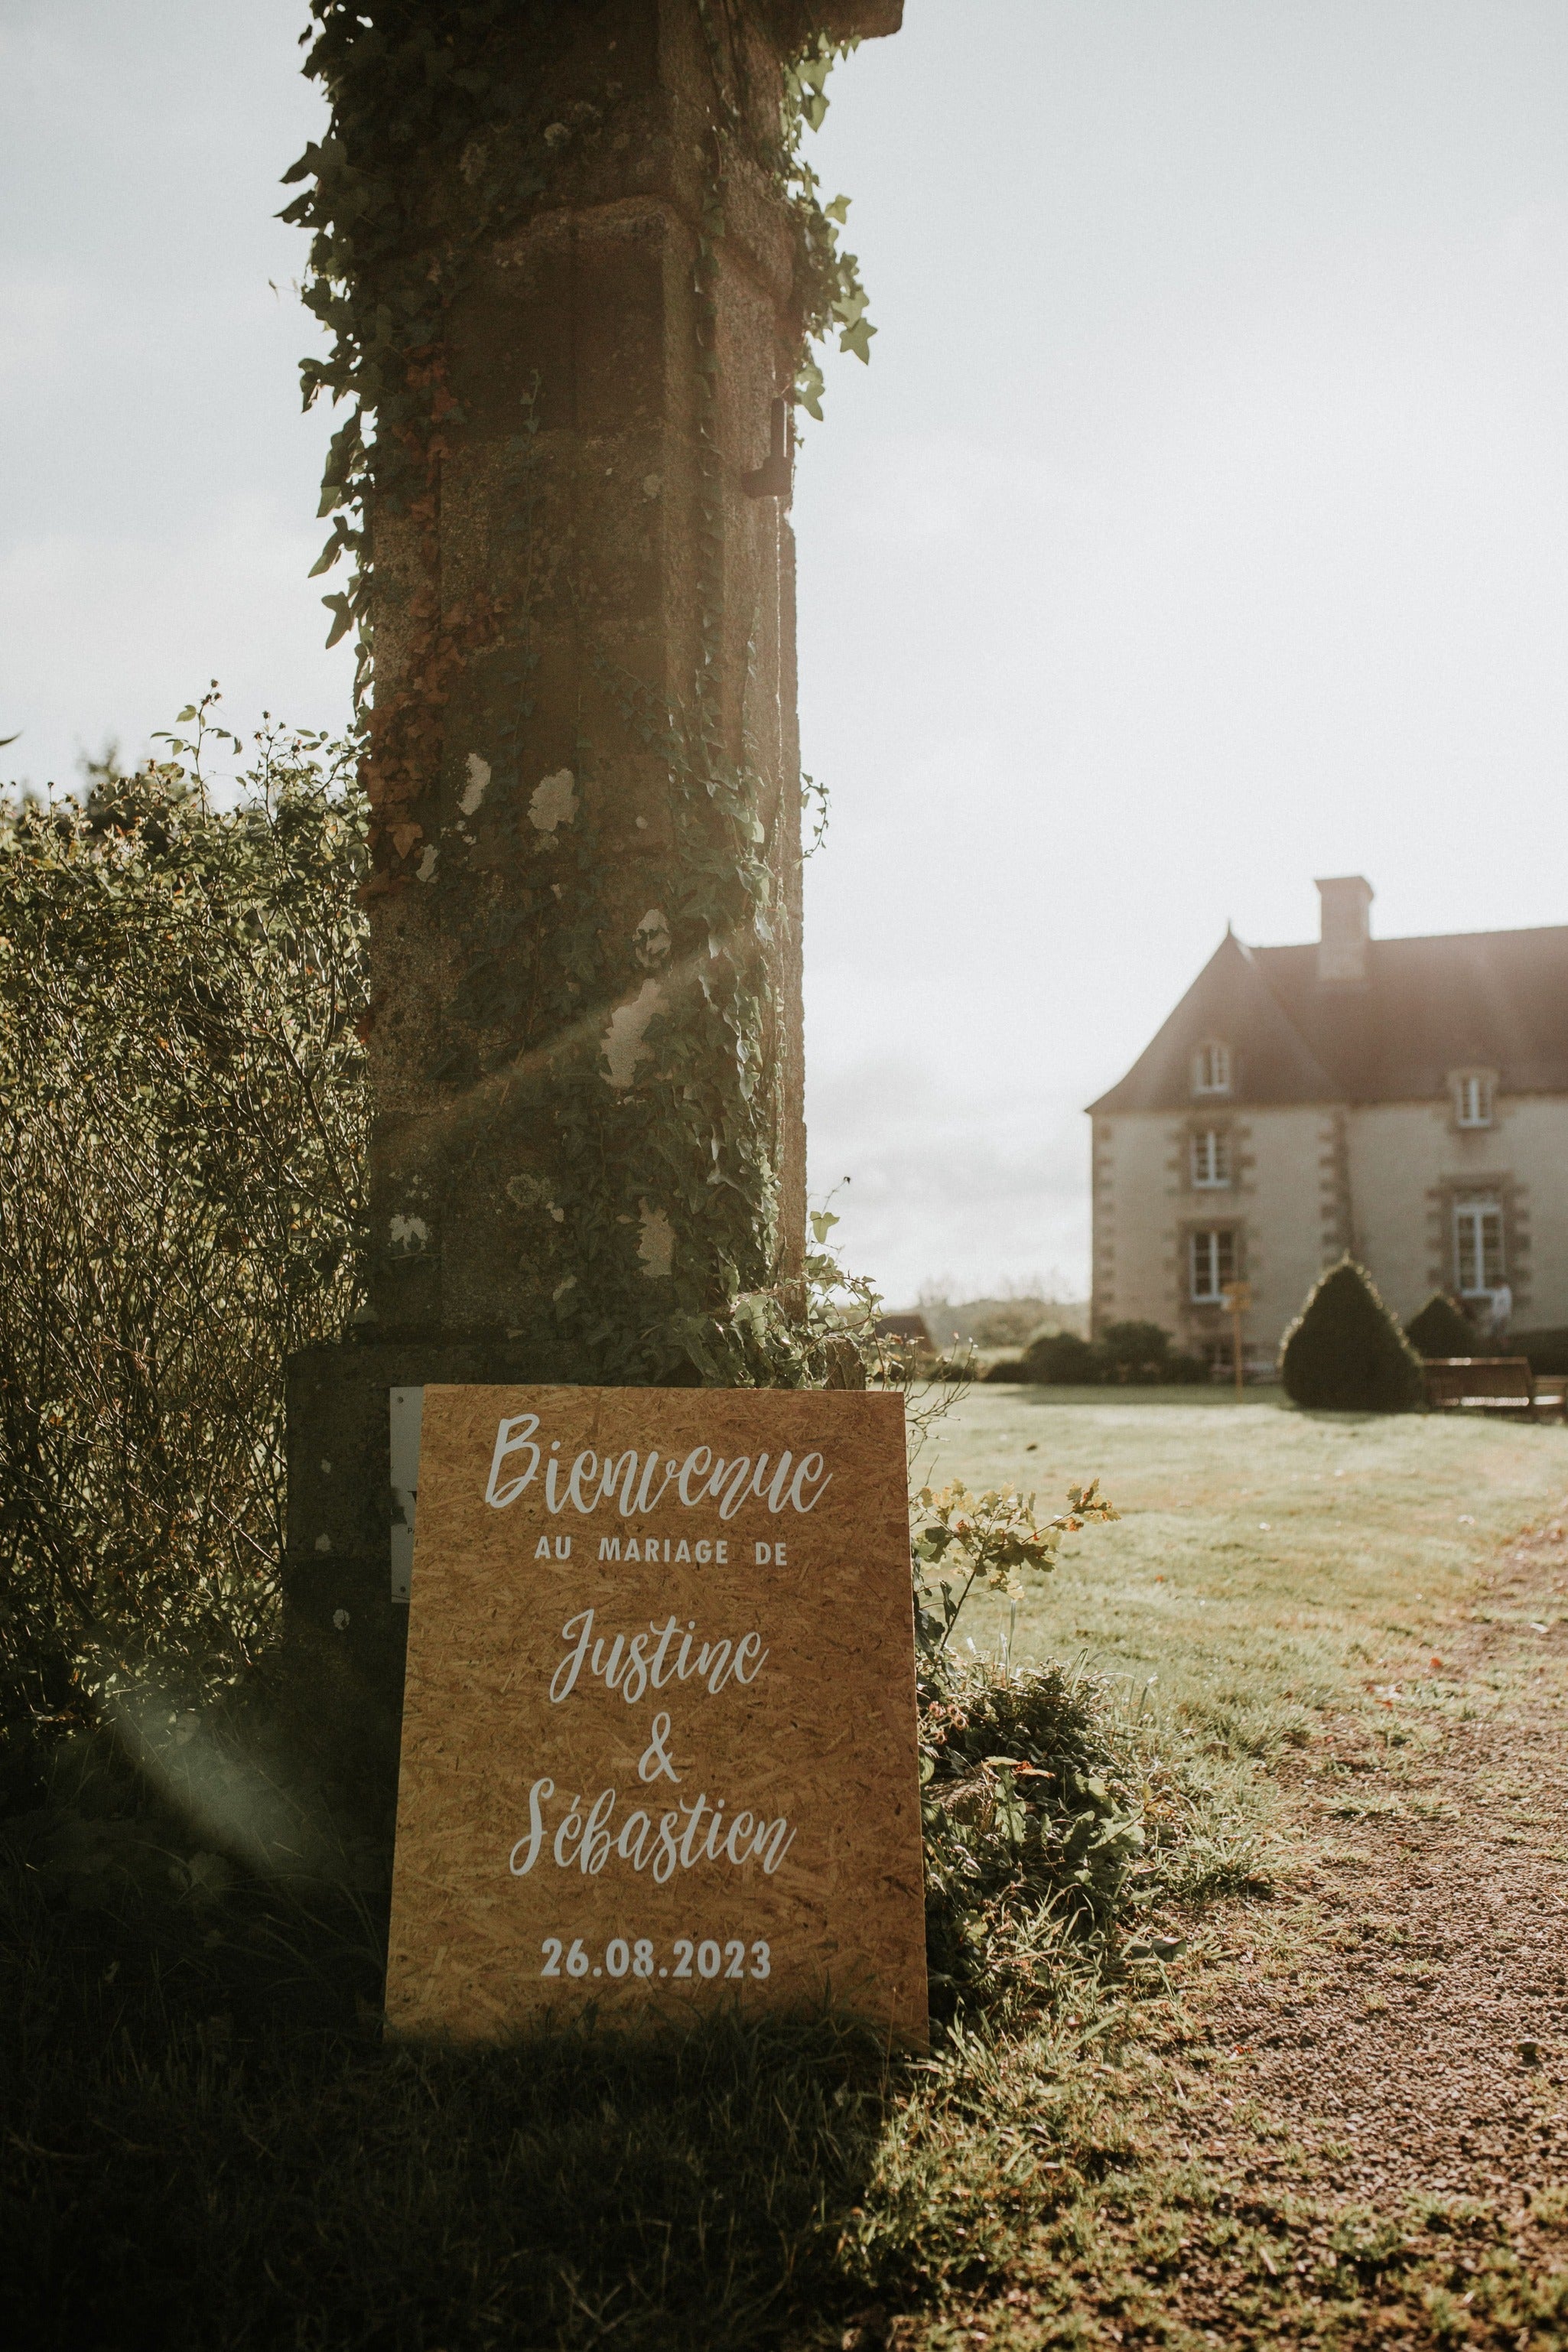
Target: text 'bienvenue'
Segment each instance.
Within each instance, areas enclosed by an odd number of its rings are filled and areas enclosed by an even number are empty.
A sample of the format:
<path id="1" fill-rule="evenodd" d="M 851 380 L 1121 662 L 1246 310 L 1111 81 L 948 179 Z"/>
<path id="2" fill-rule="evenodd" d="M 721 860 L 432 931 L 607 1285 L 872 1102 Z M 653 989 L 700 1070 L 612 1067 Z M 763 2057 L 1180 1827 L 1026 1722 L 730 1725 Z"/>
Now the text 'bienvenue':
<path id="1" fill-rule="evenodd" d="M 528 1412 L 500 1420 L 485 1497 L 492 1508 L 504 1509 L 520 1498 L 542 1469 L 542 1490 L 546 1507 L 554 1516 L 569 1507 L 586 1517 L 608 1502 L 625 1517 L 650 1514 L 673 1489 L 672 1498 L 689 1510 L 716 1504 L 721 1519 L 731 1520 L 747 1501 L 756 1499 L 775 1516 L 788 1509 L 803 1515 L 812 1510 L 832 1478 L 820 1452 L 811 1450 L 796 1460 L 791 1452 L 723 1458 L 706 1446 L 694 1447 L 681 1461 L 631 1448 L 617 1456 L 584 1450 L 567 1466 L 558 1459 L 559 1440 L 546 1453 L 536 1440 L 540 1417 Z"/>

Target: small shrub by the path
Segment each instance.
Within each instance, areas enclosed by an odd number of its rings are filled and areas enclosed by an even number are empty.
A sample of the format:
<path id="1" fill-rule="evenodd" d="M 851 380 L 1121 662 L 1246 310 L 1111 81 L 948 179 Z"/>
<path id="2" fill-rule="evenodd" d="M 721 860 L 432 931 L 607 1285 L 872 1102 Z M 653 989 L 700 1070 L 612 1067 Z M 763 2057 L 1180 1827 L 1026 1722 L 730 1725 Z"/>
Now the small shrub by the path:
<path id="1" fill-rule="evenodd" d="M 1061 1947 L 1095 1942 L 1121 1915 L 1144 1841 L 1137 1803 L 1138 1769 L 1112 1736 L 1104 1686 L 1098 1678 L 1051 1664 L 1020 1667 L 958 1664 L 943 1656 L 922 1677 L 921 1736 L 922 1810 L 926 1833 L 928 1940 L 933 2013 L 942 2018 L 975 2006 L 993 2014 L 1034 2005 L 1059 1981 Z"/>
<path id="2" fill-rule="evenodd" d="M 1150 1321 L 1129 1321 L 1110 1325 L 1092 1341 L 1072 1332 L 1046 1333 L 1035 1340 L 1021 1357 L 1000 1359 L 985 1374 L 989 1381 L 1049 1385 L 1197 1385 L 1209 1380 L 1209 1368 L 1204 1360 L 1173 1349 L 1169 1333 Z"/>
<path id="3" fill-rule="evenodd" d="M 1364 1269 L 1346 1256 L 1319 1279 L 1285 1338 L 1280 1358 L 1283 1384 L 1293 1403 L 1308 1408 L 1377 1412 L 1410 1410 L 1424 1402 L 1422 1361 Z"/>
<path id="4" fill-rule="evenodd" d="M 1406 1338 L 1423 1359 L 1445 1359 L 1469 1356 L 1487 1351 L 1475 1327 L 1446 1294 L 1436 1291 L 1406 1327 Z"/>

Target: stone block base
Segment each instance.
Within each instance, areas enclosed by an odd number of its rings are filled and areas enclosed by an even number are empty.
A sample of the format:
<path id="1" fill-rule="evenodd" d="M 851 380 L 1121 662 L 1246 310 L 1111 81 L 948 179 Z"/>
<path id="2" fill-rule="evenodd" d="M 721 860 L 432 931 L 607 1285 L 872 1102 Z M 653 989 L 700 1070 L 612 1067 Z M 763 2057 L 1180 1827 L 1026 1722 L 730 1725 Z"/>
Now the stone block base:
<path id="1" fill-rule="evenodd" d="M 307 1728 L 321 1780 L 331 1790 L 342 1834 L 390 1843 L 395 1810 L 407 1607 L 394 1598 L 393 1530 L 396 1510 L 392 1486 L 391 1391 L 432 1383 L 519 1382 L 561 1376 L 506 1342 L 410 1340 L 327 1343 L 300 1351 L 287 1367 L 288 1514 L 284 1579 L 284 1662 L 294 1721 Z"/>

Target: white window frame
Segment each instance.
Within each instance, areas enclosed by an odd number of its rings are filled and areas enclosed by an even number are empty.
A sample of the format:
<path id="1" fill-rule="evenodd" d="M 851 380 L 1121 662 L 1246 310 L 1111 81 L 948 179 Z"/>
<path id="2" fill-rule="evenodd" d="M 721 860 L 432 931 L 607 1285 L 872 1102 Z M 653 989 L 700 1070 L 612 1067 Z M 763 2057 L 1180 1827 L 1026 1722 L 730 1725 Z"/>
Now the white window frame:
<path id="1" fill-rule="evenodd" d="M 1223 1041 L 1210 1040 L 1201 1045 L 1194 1055 L 1193 1064 L 1193 1093 L 1198 1097 L 1228 1097 L 1232 1089 L 1232 1069 L 1230 1048 Z"/>
<path id="2" fill-rule="evenodd" d="M 1463 1297 L 1489 1297 L 1507 1283 L 1506 1237 L 1501 1201 L 1493 1195 L 1457 1201 L 1454 1209 L 1454 1254 L 1457 1287 Z M 1489 1265 L 1489 1225 L 1492 1264 Z"/>
<path id="3" fill-rule="evenodd" d="M 1228 1190 L 1232 1182 L 1231 1169 L 1230 1136 L 1226 1129 L 1194 1129 L 1190 1138 L 1190 1181 L 1194 1189 Z"/>
<path id="4" fill-rule="evenodd" d="M 1455 1122 L 1459 1129 L 1470 1130 L 1489 1129 L 1493 1125 L 1493 1083 L 1489 1076 L 1479 1073 L 1468 1073 L 1458 1076 L 1454 1081 Z"/>
<path id="5" fill-rule="evenodd" d="M 1234 1226 L 1194 1228 L 1188 1234 L 1189 1292 L 1192 1302 L 1198 1305 L 1221 1305 L 1227 1288 L 1237 1279 L 1238 1237 Z"/>

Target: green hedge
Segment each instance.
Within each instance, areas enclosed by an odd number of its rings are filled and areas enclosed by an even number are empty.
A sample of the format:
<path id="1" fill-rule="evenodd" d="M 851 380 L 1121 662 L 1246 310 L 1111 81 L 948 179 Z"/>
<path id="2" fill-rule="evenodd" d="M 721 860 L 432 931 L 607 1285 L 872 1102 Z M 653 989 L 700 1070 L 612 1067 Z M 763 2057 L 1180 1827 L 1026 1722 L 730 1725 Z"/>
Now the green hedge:
<path id="1" fill-rule="evenodd" d="M 1471 1356 L 1488 1351 L 1473 1324 L 1445 1293 L 1436 1292 L 1406 1328 L 1406 1338 L 1422 1358 L 1429 1360 Z"/>
<path id="2" fill-rule="evenodd" d="M 1364 1268 L 1346 1256 L 1319 1279 L 1284 1339 L 1279 1365 L 1287 1394 L 1299 1405 L 1320 1409 L 1388 1412 L 1412 1409 L 1423 1403 L 1425 1393 L 1422 1361 Z"/>
<path id="3" fill-rule="evenodd" d="M 1158 1385 L 1206 1383 L 1211 1375 L 1205 1360 L 1173 1349 L 1169 1333 L 1151 1322 L 1131 1321 L 1108 1326 L 1095 1342 L 1068 1332 L 1046 1334 L 1035 1340 L 1022 1357 L 999 1360 L 984 1375 L 988 1381 L 1058 1385 Z"/>
<path id="4" fill-rule="evenodd" d="M 1511 1333 L 1500 1346 L 1500 1352 L 1526 1356 L 1536 1374 L 1568 1375 L 1568 1328 L 1559 1327 Z"/>

